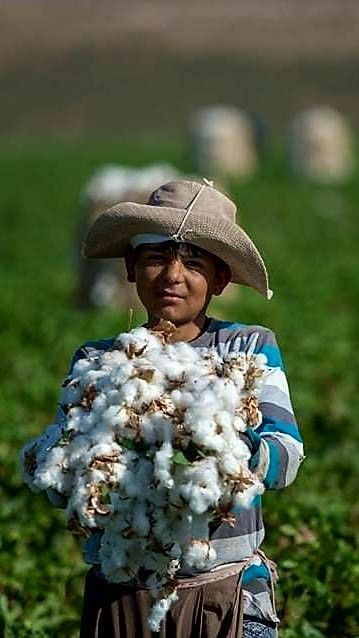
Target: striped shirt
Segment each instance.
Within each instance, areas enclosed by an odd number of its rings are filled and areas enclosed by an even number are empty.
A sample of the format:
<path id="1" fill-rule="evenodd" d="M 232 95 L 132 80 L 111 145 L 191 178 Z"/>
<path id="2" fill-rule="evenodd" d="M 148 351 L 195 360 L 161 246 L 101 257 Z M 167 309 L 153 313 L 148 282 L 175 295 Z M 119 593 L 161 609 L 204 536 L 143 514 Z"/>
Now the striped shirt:
<path id="1" fill-rule="evenodd" d="M 254 354 L 261 353 L 267 357 L 267 367 L 259 399 L 262 421 L 259 426 L 247 430 L 242 436 L 251 450 L 250 467 L 263 482 L 266 489 L 279 489 L 287 486 L 294 480 L 303 457 L 303 446 L 292 408 L 287 381 L 280 352 L 273 332 L 261 326 L 226 322 L 210 318 L 205 331 L 189 343 L 193 346 L 204 350 L 215 350 L 221 355 L 229 353 L 244 352 Z M 262 516 L 261 497 L 257 496 L 249 508 L 238 508 L 234 509 L 235 523 L 221 523 L 216 528 L 211 530 L 211 542 L 216 551 L 217 557 L 214 567 L 242 560 L 252 556 L 263 542 L 265 531 Z M 244 611 L 246 615 L 278 622 L 271 600 L 269 572 L 259 557 L 256 563 L 247 568 L 243 579 L 244 599 Z M 75 352 L 69 373 L 77 360 L 109 348 L 113 345 L 115 337 L 86 343 Z M 83 550 L 84 560 L 91 564 L 99 564 L 98 553 L 101 540 L 101 533 L 95 533 L 84 542 Z M 56 422 L 60 423 L 65 418 L 59 407 Z M 54 494 L 49 495 L 53 503 L 59 505 Z"/>

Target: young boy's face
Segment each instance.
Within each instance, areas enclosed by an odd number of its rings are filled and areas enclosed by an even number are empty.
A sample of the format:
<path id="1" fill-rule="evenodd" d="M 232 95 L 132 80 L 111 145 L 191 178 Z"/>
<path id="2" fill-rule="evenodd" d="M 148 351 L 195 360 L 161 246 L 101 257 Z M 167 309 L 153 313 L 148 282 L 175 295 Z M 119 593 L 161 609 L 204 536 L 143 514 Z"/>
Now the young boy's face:
<path id="1" fill-rule="evenodd" d="M 211 254 L 188 244 L 175 244 L 171 241 L 163 244 L 144 244 L 128 254 L 126 261 L 129 280 L 136 282 L 138 296 L 145 307 L 150 319 L 164 319 L 170 321 L 178 326 L 187 324 L 204 315 L 208 304 L 212 295 L 219 295 L 230 280 L 231 275 L 228 267 Z"/>

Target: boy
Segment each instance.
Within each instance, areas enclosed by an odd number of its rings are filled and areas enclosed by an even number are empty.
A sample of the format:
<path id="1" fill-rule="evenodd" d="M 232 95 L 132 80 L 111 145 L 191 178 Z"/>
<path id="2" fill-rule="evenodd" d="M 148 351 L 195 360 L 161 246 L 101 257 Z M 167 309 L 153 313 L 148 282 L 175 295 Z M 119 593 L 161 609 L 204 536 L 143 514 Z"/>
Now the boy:
<path id="1" fill-rule="evenodd" d="M 279 351 L 273 333 L 266 328 L 218 321 L 205 315 L 212 295 L 220 295 L 229 281 L 251 286 L 269 299 L 271 295 L 265 265 L 258 251 L 251 240 L 236 222 L 236 206 L 207 181 L 202 185 L 192 181 L 175 181 L 164 185 L 153 193 L 147 205 L 126 202 L 117 205 L 97 218 L 90 229 L 84 243 L 83 253 L 85 257 L 124 257 L 129 281 L 134 282 L 140 299 L 148 312 L 148 326 L 162 319 L 171 321 L 177 328 L 175 340 L 189 341 L 194 348 L 215 349 L 220 353 L 245 351 L 266 354 L 269 368 L 260 397 L 260 406 L 263 416 L 262 424 L 241 435 L 251 451 L 250 467 L 270 490 L 286 486 L 294 480 L 303 455 L 303 448 L 291 405 L 288 388 Z M 161 638 L 250 638 L 257 636 L 272 638 L 278 634 L 273 592 L 273 566 L 259 549 L 264 537 L 260 497 L 256 497 L 250 508 L 235 511 L 234 521 L 220 523 L 211 529 L 211 541 L 217 553 L 217 561 L 208 578 L 181 570 L 189 585 L 169 612 L 161 627 Z M 140 574 L 133 585 L 109 584 L 100 573 L 98 555 L 101 536 L 94 534 L 84 544 L 84 559 L 94 566 L 87 575 L 81 626 L 81 638 L 147 638 L 151 635 L 146 625 L 149 597 Z M 114 338 L 85 344 L 75 354 L 73 362 L 91 352 L 111 348 Z M 241 579 L 229 569 L 242 561 L 249 562 Z"/>

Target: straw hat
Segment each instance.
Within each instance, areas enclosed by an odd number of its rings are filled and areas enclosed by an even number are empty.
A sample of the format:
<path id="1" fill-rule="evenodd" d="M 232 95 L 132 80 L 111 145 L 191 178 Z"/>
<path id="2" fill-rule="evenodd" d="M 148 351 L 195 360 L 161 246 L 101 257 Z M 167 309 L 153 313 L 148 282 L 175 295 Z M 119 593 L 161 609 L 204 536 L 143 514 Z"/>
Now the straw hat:
<path id="1" fill-rule="evenodd" d="M 250 238 L 236 222 L 236 206 L 230 199 L 213 187 L 213 183 L 205 180 L 202 185 L 195 181 L 180 180 L 167 183 L 154 191 L 147 204 L 128 202 L 119 203 L 98 216 L 89 229 L 83 245 L 83 256 L 87 258 L 106 258 L 123 257 L 131 244 L 131 240 L 134 236 L 150 233 L 166 236 L 168 240 L 180 241 L 193 244 L 215 255 L 228 264 L 232 274 L 232 282 L 249 286 L 254 288 L 268 299 L 273 295 L 268 286 L 268 276 L 264 262 L 259 252 Z"/>

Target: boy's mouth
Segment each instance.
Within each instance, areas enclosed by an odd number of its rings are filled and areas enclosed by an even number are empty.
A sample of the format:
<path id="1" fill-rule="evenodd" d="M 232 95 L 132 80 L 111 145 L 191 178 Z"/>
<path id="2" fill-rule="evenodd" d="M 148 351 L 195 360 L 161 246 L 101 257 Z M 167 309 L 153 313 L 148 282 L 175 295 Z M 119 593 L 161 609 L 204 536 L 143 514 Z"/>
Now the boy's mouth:
<path id="1" fill-rule="evenodd" d="M 160 290 L 158 294 L 161 299 L 166 301 L 169 300 L 175 301 L 176 300 L 180 300 L 184 299 L 184 295 L 182 295 L 178 293 L 171 290 Z"/>

